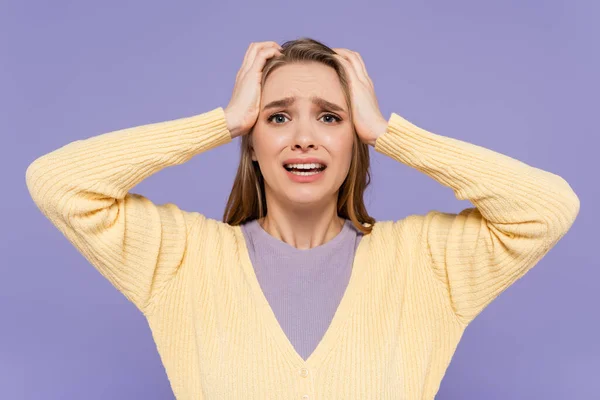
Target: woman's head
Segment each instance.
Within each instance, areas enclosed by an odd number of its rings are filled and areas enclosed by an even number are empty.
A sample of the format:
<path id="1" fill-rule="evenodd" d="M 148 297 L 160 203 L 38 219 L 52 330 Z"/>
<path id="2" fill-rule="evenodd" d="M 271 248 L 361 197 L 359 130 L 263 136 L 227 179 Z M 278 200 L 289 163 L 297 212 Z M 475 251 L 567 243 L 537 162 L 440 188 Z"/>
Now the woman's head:
<path id="1" fill-rule="evenodd" d="M 323 44 L 312 39 L 304 38 L 284 43 L 281 56 L 270 58 L 263 69 L 260 108 L 257 120 L 251 131 L 241 139 L 241 160 L 223 218 L 224 222 L 234 225 L 265 216 L 268 210 L 267 203 L 284 205 L 295 209 L 321 207 L 334 202 L 339 216 L 352 220 L 355 226 L 367 234 L 375 220 L 367 214 L 363 199 L 364 191 L 370 182 L 368 146 L 360 141 L 354 129 L 348 79 L 342 65 L 335 59 L 333 50 Z M 288 171 L 290 160 L 315 158 L 327 167 L 312 183 L 298 183 Z"/>

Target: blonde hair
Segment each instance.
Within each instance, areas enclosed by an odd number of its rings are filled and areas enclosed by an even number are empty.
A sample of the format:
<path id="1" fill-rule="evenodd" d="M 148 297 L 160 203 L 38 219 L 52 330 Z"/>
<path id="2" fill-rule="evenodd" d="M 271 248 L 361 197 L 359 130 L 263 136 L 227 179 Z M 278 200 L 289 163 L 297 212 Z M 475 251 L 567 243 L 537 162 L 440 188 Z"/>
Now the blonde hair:
<path id="1" fill-rule="evenodd" d="M 252 160 L 251 132 L 241 137 L 241 148 L 240 161 L 237 172 L 223 216 L 223 221 L 231 225 L 237 225 L 266 216 L 267 208 L 263 178 L 258 163 Z M 370 233 L 375 219 L 368 214 L 364 204 L 363 195 L 371 180 L 370 171 L 370 161 L 368 145 L 361 142 L 355 131 L 350 168 L 347 176 L 340 188 L 338 194 L 337 208 L 338 216 L 351 220 L 354 226 L 365 234 Z M 331 48 L 313 39 L 305 38 L 284 42 L 281 56 L 270 58 L 263 69 L 262 82 L 262 88 L 270 73 L 282 66 L 294 63 L 302 63 L 317 62 L 332 67 L 336 72 L 340 81 L 352 120 L 350 91 L 347 76 L 343 67 L 334 56 L 335 52 Z"/>

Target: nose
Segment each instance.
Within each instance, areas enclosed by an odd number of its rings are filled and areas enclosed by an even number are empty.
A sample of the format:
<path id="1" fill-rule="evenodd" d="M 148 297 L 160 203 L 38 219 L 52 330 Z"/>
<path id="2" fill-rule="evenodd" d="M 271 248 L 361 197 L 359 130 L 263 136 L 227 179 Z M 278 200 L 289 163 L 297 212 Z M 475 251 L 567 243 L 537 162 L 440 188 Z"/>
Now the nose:
<path id="1" fill-rule="evenodd" d="M 312 143 L 302 142 L 296 142 L 296 144 L 294 144 L 293 148 L 296 149 L 305 151 L 310 148 L 314 149 L 318 149 L 317 148 L 316 144 Z"/>
<path id="2" fill-rule="evenodd" d="M 310 122 L 299 123 L 292 141 L 292 149 L 306 150 L 310 148 L 317 149 L 316 134 L 315 136 L 314 128 Z"/>

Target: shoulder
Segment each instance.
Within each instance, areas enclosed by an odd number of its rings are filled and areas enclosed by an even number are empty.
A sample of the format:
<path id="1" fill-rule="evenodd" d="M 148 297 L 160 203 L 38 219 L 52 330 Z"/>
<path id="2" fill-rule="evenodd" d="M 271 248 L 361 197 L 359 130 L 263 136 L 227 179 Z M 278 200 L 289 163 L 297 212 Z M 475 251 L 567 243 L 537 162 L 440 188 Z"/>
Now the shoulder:
<path id="1" fill-rule="evenodd" d="M 199 212 L 184 212 L 188 228 L 188 235 L 198 240 L 201 245 L 221 247 L 224 244 L 229 242 L 234 243 L 237 239 L 238 226 L 233 226 L 214 218 L 211 218 Z"/>
<path id="2" fill-rule="evenodd" d="M 374 225 L 371 233 L 373 244 L 388 247 L 399 243 L 407 245 L 408 244 L 419 246 L 423 246 L 427 245 L 427 240 L 433 236 L 447 235 L 451 228 L 457 224 L 464 224 L 468 217 L 478 213 L 477 208 L 469 208 L 458 213 L 444 212 L 436 210 L 431 210 L 423 214 L 412 214 L 401 219 L 397 220 L 391 220 L 377 221 Z"/>
<path id="3" fill-rule="evenodd" d="M 438 225 L 447 225 L 452 223 L 453 214 L 432 210 L 424 214 L 412 214 L 397 220 L 384 220 L 375 222 L 371 232 L 368 236 L 371 236 L 370 241 L 372 246 L 386 249 L 412 247 L 421 248 L 426 243 L 426 239 L 430 230 L 439 230 Z"/>
<path id="4" fill-rule="evenodd" d="M 426 220 L 436 211 L 432 211 L 426 214 L 412 214 L 397 220 L 386 220 L 376 221 L 373 227 L 371 234 L 376 237 L 393 236 L 401 234 L 411 234 L 420 231 Z"/>

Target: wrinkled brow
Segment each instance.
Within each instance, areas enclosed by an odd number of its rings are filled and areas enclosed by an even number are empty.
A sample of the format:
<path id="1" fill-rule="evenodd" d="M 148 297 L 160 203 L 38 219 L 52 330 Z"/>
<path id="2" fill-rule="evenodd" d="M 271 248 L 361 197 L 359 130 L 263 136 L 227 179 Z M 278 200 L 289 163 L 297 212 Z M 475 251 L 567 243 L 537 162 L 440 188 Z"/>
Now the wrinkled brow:
<path id="1" fill-rule="evenodd" d="M 322 108 L 329 109 L 333 111 L 346 112 L 344 108 L 334 103 L 317 96 L 311 96 L 310 100 L 314 104 L 318 105 Z M 296 97 L 292 96 L 270 102 L 264 107 L 262 111 L 274 108 L 287 107 L 291 105 L 296 101 Z"/>

